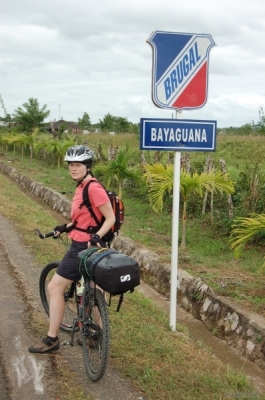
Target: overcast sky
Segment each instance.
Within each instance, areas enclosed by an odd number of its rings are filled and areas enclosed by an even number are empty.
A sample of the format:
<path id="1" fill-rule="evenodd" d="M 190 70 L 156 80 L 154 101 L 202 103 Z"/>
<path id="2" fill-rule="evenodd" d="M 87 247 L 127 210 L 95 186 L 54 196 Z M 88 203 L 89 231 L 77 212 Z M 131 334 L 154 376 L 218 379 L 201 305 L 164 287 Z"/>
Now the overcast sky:
<path id="1" fill-rule="evenodd" d="M 210 50 L 208 92 L 208 101 L 202 108 L 192 111 L 183 111 L 180 118 L 217 120 L 217 127 L 238 126 L 259 120 L 259 109 L 265 106 L 265 0 L 104 0 L 0 0 L 0 93 L 3 99 L 8 113 L 13 114 L 15 110 L 31 97 L 37 98 L 41 106 L 46 104 L 50 112 L 49 121 L 62 117 L 67 121 L 79 119 L 86 111 L 90 116 L 92 123 L 96 123 L 108 113 L 120 117 L 126 117 L 130 122 L 138 123 L 141 118 L 171 118 L 173 112 L 156 107 L 152 101 L 152 48 L 146 41 L 154 31 L 210 34 L 217 45 Z M 3 108 L 0 115 L 4 116 Z"/>

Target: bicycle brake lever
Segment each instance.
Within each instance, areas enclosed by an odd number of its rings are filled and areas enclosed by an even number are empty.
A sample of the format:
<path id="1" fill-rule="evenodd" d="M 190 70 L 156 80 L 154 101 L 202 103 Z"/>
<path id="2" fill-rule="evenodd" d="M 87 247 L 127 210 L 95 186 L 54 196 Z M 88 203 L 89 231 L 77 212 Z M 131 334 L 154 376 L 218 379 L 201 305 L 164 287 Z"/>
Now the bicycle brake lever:
<path id="1" fill-rule="evenodd" d="M 40 238 L 43 239 L 46 237 L 41 233 L 39 229 L 35 229 L 35 231 Z"/>

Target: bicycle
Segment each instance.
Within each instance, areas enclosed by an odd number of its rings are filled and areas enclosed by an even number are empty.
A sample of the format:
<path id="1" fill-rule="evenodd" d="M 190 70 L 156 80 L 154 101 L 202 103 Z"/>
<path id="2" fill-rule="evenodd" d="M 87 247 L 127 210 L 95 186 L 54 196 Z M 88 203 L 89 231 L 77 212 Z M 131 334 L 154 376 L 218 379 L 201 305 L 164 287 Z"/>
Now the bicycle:
<path id="1" fill-rule="evenodd" d="M 71 339 L 69 343 L 72 347 L 74 344 L 74 335 L 77 331 L 81 333 L 85 366 L 89 377 L 93 381 L 97 381 L 101 379 L 105 372 L 109 353 L 110 335 L 110 330 L 107 305 L 104 292 L 97 287 L 87 275 L 83 275 L 84 281 L 84 289 L 81 296 L 77 295 L 77 282 L 73 282 L 66 289 L 64 293 L 65 307 L 65 313 L 60 327 L 62 331 L 67 332 L 71 334 Z M 52 261 L 44 267 L 40 275 L 39 282 L 39 291 L 43 308 L 49 317 L 49 295 L 47 287 L 59 264 L 59 261 Z M 41 239 L 55 237 L 55 232 L 53 231 L 43 235 L 38 229 L 35 230 Z M 69 245 L 61 235 L 57 237 L 64 245 L 68 249 Z"/>

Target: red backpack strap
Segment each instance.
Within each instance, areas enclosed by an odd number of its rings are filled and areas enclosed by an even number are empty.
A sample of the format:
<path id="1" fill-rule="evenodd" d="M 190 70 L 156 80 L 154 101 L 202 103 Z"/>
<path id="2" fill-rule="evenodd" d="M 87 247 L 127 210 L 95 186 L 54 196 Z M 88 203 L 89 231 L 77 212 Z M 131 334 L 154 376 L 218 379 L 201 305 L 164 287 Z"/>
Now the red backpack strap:
<path id="1" fill-rule="evenodd" d="M 88 191 L 90 184 L 94 182 L 98 182 L 97 180 L 93 179 L 92 179 L 84 186 L 83 193 L 83 201 L 80 205 L 79 208 L 80 208 L 84 205 L 87 207 L 93 219 L 94 219 L 98 226 L 97 229 L 101 224 L 96 215 L 95 212 L 94 212 L 89 198 Z"/>

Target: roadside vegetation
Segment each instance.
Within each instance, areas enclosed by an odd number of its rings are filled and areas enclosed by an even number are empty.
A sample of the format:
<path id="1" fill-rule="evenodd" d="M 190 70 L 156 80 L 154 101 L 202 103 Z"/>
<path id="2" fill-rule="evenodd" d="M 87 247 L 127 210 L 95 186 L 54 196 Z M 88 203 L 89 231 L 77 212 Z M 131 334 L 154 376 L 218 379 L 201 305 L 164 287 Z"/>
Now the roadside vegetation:
<path id="1" fill-rule="evenodd" d="M 179 221 L 180 228 L 179 241 L 179 267 L 204 280 L 217 294 L 230 297 L 238 302 L 244 307 L 265 316 L 265 288 L 263 284 L 264 268 L 264 253 L 263 246 L 265 226 L 256 224 L 253 215 L 263 215 L 265 206 L 265 170 L 264 151 L 265 139 L 263 132 L 264 118 L 262 113 L 260 119 L 260 126 L 253 127 L 249 126 L 242 127 L 243 135 L 238 128 L 227 130 L 227 134 L 218 134 L 216 152 L 210 153 L 182 153 L 181 162 L 180 214 Z M 172 221 L 173 153 L 165 152 L 139 151 L 139 136 L 134 134 L 120 134 L 96 133 L 85 135 L 62 134 L 60 138 L 54 138 L 52 134 L 43 133 L 36 128 L 32 134 L 22 134 L 16 131 L 0 131 L 0 143 L 1 161 L 8 163 L 24 174 L 64 194 L 71 199 L 75 188 L 63 159 L 66 150 L 71 144 L 87 143 L 95 152 L 94 174 L 109 188 L 116 190 L 124 200 L 126 217 L 121 233 L 157 252 L 164 263 L 170 263 Z M 248 227 L 253 235 L 249 236 L 241 225 L 245 218 L 250 218 Z"/>

